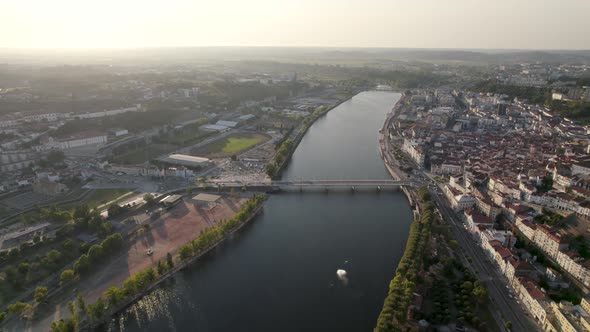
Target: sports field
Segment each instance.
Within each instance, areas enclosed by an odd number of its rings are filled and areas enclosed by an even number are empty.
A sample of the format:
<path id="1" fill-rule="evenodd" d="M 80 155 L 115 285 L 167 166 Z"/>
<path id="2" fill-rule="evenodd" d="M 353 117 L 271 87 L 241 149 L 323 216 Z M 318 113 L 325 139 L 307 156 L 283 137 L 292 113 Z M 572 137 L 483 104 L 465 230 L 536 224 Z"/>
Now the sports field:
<path id="1" fill-rule="evenodd" d="M 194 153 L 212 158 L 218 157 L 217 158 L 230 156 L 236 154 L 238 154 L 251 148 L 269 139 L 267 136 L 257 133 L 237 133 L 213 142 L 204 147 L 197 149 Z"/>

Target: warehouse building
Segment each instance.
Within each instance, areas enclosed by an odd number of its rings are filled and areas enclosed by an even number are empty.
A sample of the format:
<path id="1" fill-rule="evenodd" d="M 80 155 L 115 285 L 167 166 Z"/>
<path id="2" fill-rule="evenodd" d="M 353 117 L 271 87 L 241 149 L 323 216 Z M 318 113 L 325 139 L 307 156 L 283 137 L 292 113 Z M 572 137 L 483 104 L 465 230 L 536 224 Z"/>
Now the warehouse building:
<path id="1" fill-rule="evenodd" d="M 207 158 L 193 156 L 181 154 L 172 154 L 168 156 L 158 159 L 162 162 L 173 165 L 179 165 L 191 168 L 200 168 L 209 166 L 211 160 Z"/>

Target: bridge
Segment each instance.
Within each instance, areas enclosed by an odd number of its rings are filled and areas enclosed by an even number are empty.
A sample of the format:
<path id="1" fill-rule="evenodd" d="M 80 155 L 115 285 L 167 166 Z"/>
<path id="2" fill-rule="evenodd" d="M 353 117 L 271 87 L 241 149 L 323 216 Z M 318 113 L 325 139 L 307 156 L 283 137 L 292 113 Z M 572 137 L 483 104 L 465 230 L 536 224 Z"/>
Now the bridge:
<path id="1" fill-rule="evenodd" d="M 379 186 L 385 187 L 396 186 L 394 187 L 403 186 L 410 186 L 414 185 L 408 181 L 388 180 L 297 180 L 293 181 L 272 181 L 270 185 L 280 186 L 278 187 L 291 186 L 301 187 L 306 186 L 319 186 L 324 187 L 343 186 L 347 187 L 356 186 L 360 187 L 367 186 L 372 186 L 370 187 Z"/>
<path id="2" fill-rule="evenodd" d="M 369 179 L 361 180 L 354 180 L 345 179 L 341 180 L 302 180 L 280 181 L 243 182 L 237 181 L 229 181 L 209 182 L 206 184 L 221 187 L 240 187 L 238 188 L 245 187 L 248 189 L 264 189 L 266 188 L 270 190 L 307 189 L 314 189 L 314 188 L 327 190 L 330 188 L 349 188 L 353 190 L 360 188 L 374 188 L 378 190 L 389 188 L 395 188 L 403 186 L 408 186 L 412 187 L 415 185 L 411 181 L 389 180 L 373 180 Z"/>

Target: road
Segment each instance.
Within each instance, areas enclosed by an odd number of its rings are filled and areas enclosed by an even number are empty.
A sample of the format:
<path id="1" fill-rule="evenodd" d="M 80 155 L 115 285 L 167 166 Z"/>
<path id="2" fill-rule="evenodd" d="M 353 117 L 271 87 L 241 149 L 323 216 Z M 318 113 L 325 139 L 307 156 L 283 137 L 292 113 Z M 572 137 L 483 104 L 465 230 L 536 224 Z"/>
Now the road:
<path id="1" fill-rule="evenodd" d="M 497 322 L 508 321 L 512 321 L 512 331 L 527 331 L 536 330 L 540 328 L 537 324 L 528 317 L 526 311 L 513 299 L 509 297 L 508 287 L 508 281 L 500 271 L 496 265 L 489 260 L 483 250 L 464 228 L 462 221 L 458 220 L 457 216 L 435 190 L 429 189 L 431 195 L 436 202 L 445 220 L 449 222 L 450 227 L 464 254 L 471 259 L 471 269 L 475 271 L 478 279 L 485 284 L 492 302 L 491 310 Z"/>

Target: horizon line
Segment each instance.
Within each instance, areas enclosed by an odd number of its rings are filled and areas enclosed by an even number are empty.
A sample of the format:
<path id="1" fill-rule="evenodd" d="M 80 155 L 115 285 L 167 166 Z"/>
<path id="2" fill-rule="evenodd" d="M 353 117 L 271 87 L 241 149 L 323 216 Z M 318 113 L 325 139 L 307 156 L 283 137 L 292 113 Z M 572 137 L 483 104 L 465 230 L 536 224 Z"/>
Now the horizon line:
<path id="1" fill-rule="evenodd" d="M 546 52 L 565 51 L 569 52 L 574 51 L 590 51 L 590 48 L 493 48 L 471 47 L 404 47 L 382 46 L 339 46 L 301 45 L 244 45 L 237 44 L 235 45 L 208 45 L 160 46 L 116 46 L 78 47 L 22 47 L 0 46 L 0 51 L 88 51 L 111 50 L 120 50 L 157 49 L 206 48 L 212 49 L 215 48 L 248 48 L 259 49 L 264 48 L 287 49 L 351 49 L 396 50 L 418 50 L 429 51 L 427 50 L 440 51 L 537 51 Z"/>

